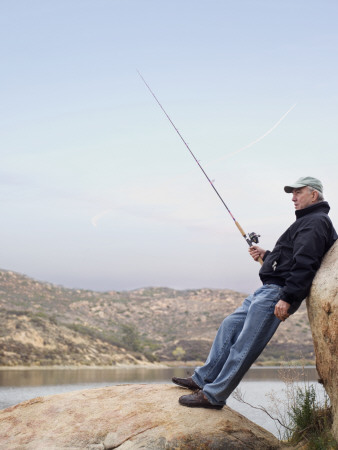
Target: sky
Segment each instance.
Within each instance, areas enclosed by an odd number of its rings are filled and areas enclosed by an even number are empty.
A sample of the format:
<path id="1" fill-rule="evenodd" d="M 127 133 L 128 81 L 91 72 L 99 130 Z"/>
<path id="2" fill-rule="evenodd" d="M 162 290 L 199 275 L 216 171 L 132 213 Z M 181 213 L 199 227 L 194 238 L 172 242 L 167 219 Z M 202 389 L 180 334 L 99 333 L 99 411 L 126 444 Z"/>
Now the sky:
<path id="1" fill-rule="evenodd" d="M 296 219 L 291 198 L 282 188 L 303 176 L 314 176 L 323 181 L 325 198 L 331 205 L 331 220 L 338 226 L 337 174 L 338 64 L 338 3 L 333 0 L 230 0 L 57 0 L 1 0 L 0 5 L 0 136 L 1 268 L 71 288 L 105 291 L 155 286 L 179 289 L 226 288 L 246 293 L 260 286 L 259 265 L 248 255 L 248 247 L 228 213 L 139 75 L 139 70 L 205 170 L 234 216 L 245 231 L 261 234 L 260 246 L 271 249 L 279 236 Z"/>

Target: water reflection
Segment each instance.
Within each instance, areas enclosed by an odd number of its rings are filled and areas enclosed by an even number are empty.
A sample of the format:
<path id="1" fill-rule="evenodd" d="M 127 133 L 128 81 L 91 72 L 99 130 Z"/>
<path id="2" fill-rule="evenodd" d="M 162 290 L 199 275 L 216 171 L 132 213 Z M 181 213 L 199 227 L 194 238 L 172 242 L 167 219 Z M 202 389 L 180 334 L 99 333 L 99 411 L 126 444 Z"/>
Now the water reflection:
<path id="1" fill-rule="evenodd" d="M 147 368 L 143 367 L 137 368 L 133 367 L 131 368 L 105 368 L 53 369 L 55 368 L 47 369 L 0 370 L 0 387 L 19 387 L 78 384 L 103 383 L 133 383 L 170 382 L 172 376 L 184 377 L 191 375 L 194 369 L 185 367 L 171 368 Z M 266 367 L 252 367 L 245 376 L 245 380 L 250 381 L 267 381 L 280 380 L 285 378 L 290 370 L 298 374 L 299 378 L 303 379 L 303 371 L 306 380 L 315 381 L 318 377 L 315 368 L 295 368 L 291 369 Z"/>
<path id="2" fill-rule="evenodd" d="M 171 376 L 185 377 L 191 375 L 193 369 L 185 367 L 177 368 L 130 368 L 54 369 L 1 370 L 0 371 L 0 410 L 36 397 L 68 392 L 77 390 L 98 388 L 110 385 L 128 383 L 171 383 Z M 240 386 L 247 402 L 253 405 L 262 405 L 269 410 L 269 398 L 272 391 L 277 392 L 281 399 L 285 398 L 285 385 L 282 380 L 291 376 L 294 380 L 295 374 L 300 381 L 317 381 L 318 377 L 315 368 L 295 369 L 287 369 L 254 367 L 249 370 Z M 278 436 L 278 430 L 275 423 L 271 418 L 260 411 L 237 401 L 231 396 L 227 402 L 229 406 L 247 417 L 251 420 Z M 321 385 L 317 385 L 321 391 L 323 396 L 323 389 Z M 178 396 L 181 394 L 178 387 Z"/>

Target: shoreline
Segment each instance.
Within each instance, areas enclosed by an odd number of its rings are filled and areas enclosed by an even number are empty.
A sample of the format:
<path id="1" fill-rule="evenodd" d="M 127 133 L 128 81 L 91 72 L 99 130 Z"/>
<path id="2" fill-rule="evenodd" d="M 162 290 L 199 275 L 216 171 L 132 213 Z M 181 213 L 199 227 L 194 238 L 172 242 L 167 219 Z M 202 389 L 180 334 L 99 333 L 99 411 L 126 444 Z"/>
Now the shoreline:
<path id="1" fill-rule="evenodd" d="M 62 365 L 40 366 L 39 365 L 33 366 L 24 366 L 20 365 L 16 366 L 0 366 L 0 371 L 15 371 L 52 370 L 105 370 L 148 369 L 152 370 L 159 369 L 186 368 L 192 369 L 197 366 L 202 365 L 204 363 L 193 361 L 195 362 L 189 361 L 183 364 L 177 362 L 166 364 L 159 363 L 157 364 L 122 364 L 105 366 L 97 365 L 78 365 L 80 366 L 72 365 Z M 307 368 L 314 368 L 316 367 L 314 363 L 305 363 L 301 361 L 290 361 L 289 364 L 269 364 L 265 365 L 259 364 L 253 364 L 250 369 L 270 369 Z"/>

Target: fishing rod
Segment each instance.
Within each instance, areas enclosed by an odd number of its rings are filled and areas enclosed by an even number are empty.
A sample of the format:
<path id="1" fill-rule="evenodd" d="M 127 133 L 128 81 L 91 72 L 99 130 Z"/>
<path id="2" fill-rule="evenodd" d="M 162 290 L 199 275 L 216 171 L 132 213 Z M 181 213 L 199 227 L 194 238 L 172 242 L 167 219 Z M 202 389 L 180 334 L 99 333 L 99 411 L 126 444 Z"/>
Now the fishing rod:
<path id="1" fill-rule="evenodd" d="M 150 87 L 142 75 L 139 71 L 137 71 L 140 77 L 156 101 L 171 124 L 182 141 L 201 170 L 215 192 L 230 215 L 241 234 L 249 246 L 250 247 L 259 242 L 259 238 L 260 236 L 253 232 L 248 234 L 248 237 L 243 229 L 235 218 L 226 204 L 220 194 L 207 174 L 185 140 L 175 125 L 172 120 L 163 107 Z M 258 261 L 263 265 L 263 261 L 259 256 Z"/>

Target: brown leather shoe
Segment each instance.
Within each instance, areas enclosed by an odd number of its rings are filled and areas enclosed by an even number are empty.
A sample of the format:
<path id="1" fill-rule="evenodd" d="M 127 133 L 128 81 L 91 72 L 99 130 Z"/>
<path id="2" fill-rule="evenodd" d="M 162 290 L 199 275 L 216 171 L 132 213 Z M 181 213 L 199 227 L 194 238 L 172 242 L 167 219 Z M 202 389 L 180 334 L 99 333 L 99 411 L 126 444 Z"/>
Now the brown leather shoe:
<path id="1" fill-rule="evenodd" d="M 200 390 L 201 388 L 195 383 L 191 377 L 187 378 L 183 378 L 173 377 L 172 380 L 172 382 L 182 387 L 187 388 L 193 390 Z"/>
<path id="2" fill-rule="evenodd" d="M 193 393 L 193 394 L 181 396 L 179 399 L 179 403 L 184 406 L 191 407 L 200 407 L 219 410 L 223 408 L 223 405 L 214 405 L 210 403 L 208 399 L 206 399 L 202 390 L 197 391 Z"/>

